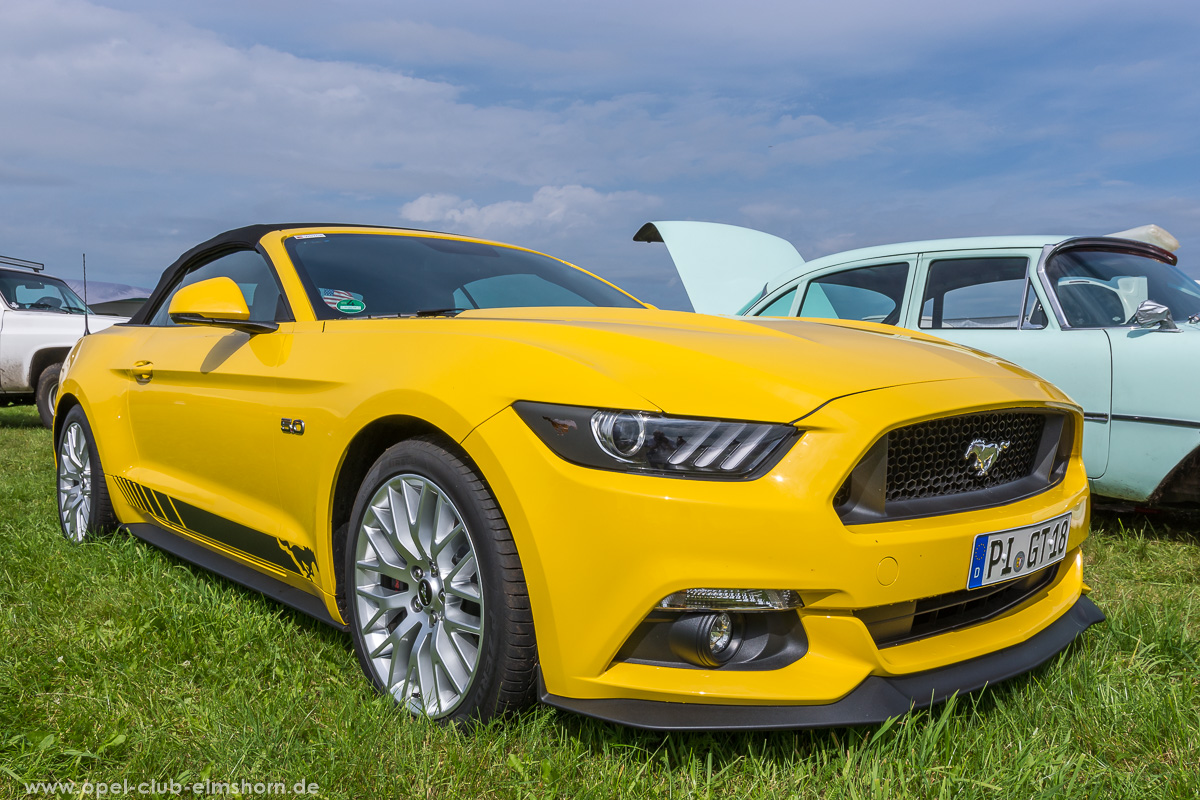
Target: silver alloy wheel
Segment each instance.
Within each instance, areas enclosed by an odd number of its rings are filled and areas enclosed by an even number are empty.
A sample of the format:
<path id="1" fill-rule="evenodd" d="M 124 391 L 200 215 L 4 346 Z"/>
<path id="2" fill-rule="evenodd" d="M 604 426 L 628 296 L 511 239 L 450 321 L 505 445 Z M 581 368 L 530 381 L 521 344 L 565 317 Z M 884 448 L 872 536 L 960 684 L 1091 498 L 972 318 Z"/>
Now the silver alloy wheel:
<path id="1" fill-rule="evenodd" d="M 382 687 L 413 713 L 438 718 L 450 714 L 461 704 L 476 676 L 482 643 L 484 604 L 476 554 L 462 516 L 445 492 L 429 479 L 412 473 L 391 476 L 370 500 L 357 535 L 354 578 L 357 619 L 371 666 Z"/>
<path id="2" fill-rule="evenodd" d="M 58 455 L 58 504 L 64 532 L 71 541 L 82 542 L 87 535 L 91 516 L 91 501 L 92 475 L 87 436 L 80 422 L 71 421 L 63 432 Z"/>

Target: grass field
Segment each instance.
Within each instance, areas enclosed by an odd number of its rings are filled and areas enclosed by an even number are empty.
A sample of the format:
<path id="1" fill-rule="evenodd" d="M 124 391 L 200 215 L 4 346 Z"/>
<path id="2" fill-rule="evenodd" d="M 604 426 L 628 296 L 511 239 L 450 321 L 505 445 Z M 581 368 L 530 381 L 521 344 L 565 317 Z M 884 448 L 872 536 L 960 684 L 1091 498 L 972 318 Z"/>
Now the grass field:
<path id="1" fill-rule="evenodd" d="M 542 707 L 479 730 L 455 730 L 403 718 L 367 689 L 345 636 L 120 533 L 96 543 L 72 546 L 60 535 L 55 517 L 50 437 L 31 408 L 0 408 L 0 797 L 25 797 L 27 782 L 48 781 L 90 781 L 167 784 L 230 783 L 254 797 L 253 782 L 311 783 L 324 798 L 706 797 L 922 798 L 1197 797 L 1200 793 L 1200 525 L 1182 518 L 1096 515 L 1085 575 L 1109 619 L 1034 674 L 881 727 L 794 733 L 694 735 L 654 735 L 625 730 Z"/>

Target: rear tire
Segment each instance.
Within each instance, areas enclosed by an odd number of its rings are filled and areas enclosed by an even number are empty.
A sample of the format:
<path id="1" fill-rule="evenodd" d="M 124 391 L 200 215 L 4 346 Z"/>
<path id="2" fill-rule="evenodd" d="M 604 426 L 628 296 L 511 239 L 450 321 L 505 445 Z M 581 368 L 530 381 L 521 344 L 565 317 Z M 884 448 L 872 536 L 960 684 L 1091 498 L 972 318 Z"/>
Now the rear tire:
<path id="1" fill-rule="evenodd" d="M 63 421 L 56 446 L 58 515 L 63 534 L 70 541 L 78 543 L 94 537 L 116 526 L 117 522 L 111 503 L 93 432 L 82 407 L 74 406 Z"/>
<path id="2" fill-rule="evenodd" d="M 59 384 L 59 379 L 62 366 L 61 362 L 50 365 L 43 370 L 38 379 L 35 396 L 38 413 L 44 426 L 48 428 L 53 428 L 54 412 L 54 407 Z"/>
<path id="3" fill-rule="evenodd" d="M 440 722 L 483 721 L 532 701 L 536 648 L 532 618 L 522 568 L 510 532 L 493 495 L 475 469 L 435 439 L 423 437 L 399 443 L 386 451 L 367 474 L 356 498 L 347 537 L 344 567 L 348 621 L 359 663 L 372 685 L 415 716 L 427 716 Z"/>

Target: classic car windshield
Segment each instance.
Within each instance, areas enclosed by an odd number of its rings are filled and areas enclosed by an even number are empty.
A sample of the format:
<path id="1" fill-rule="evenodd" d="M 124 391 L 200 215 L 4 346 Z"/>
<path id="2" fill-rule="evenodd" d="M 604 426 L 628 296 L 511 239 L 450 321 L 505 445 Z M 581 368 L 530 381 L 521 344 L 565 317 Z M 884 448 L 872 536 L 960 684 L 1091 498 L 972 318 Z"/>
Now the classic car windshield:
<path id="1" fill-rule="evenodd" d="M 1054 256 L 1046 266 L 1046 275 L 1069 325 L 1073 327 L 1118 327 L 1131 325 L 1135 311 L 1143 301 L 1151 300 L 1169 307 L 1174 320 L 1183 321 L 1200 312 L 1200 286 L 1176 267 L 1140 255 L 1102 250 L 1070 250 Z"/>
<path id="2" fill-rule="evenodd" d="M 61 313 L 70 313 L 81 314 L 85 313 L 84 303 L 63 281 L 30 273 L 0 272 L 0 295 L 13 309 Z"/>
<path id="3" fill-rule="evenodd" d="M 561 306 L 644 307 L 629 296 L 584 272 L 548 257 L 518 249 L 482 243 L 432 237 L 353 233 L 345 234 L 302 234 L 289 239 L 286 246 L 302 278 L 319 319 L 402 315 L 481 308 Z"/>

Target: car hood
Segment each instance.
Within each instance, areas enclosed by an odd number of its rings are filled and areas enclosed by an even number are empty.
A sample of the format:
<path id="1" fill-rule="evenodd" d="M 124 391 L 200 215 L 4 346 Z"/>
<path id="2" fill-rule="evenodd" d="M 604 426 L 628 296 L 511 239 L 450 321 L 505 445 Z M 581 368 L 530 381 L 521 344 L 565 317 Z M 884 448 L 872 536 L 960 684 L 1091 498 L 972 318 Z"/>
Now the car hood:
<path id="1" fill-rule="evenodd" d="M 719 317 L 651 309 L 563 308 L 473 310 L 442 322 L 460 332 L 481 336 L 494 345 L 502 341 L 565 357 L 625 387 L 665 413 L 791 422 L 835 398 L 897 385 L 972 378 L 1032 378 L 1027 372 L 1007 362 L 914 332 L 864 323 L 838 323 Z M 559 360 L 538 359 L 527 353 L 510 355 L 512 373 L 536 372 Z M 566 380 L 558 396 L 515 398 L 594 405 L 599 400 L 573 396 Z"/>
<path id="2" fill-rule="evenodd" d="M 129 321 L 130 317 L 93 314 L 87 315 L 88 327 L 90 331 L 95 332 L 109 327 L 116 324 L 125 323 Z"/>

